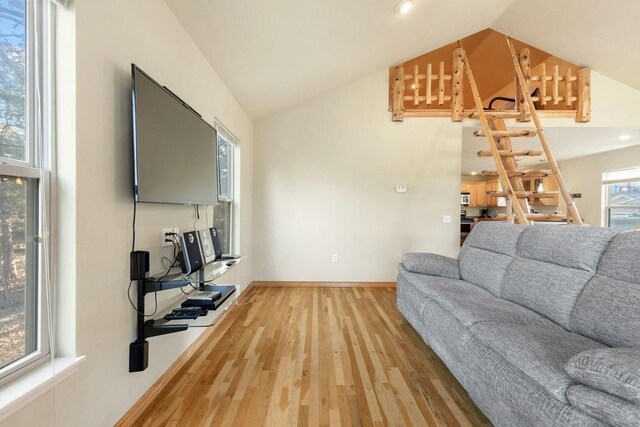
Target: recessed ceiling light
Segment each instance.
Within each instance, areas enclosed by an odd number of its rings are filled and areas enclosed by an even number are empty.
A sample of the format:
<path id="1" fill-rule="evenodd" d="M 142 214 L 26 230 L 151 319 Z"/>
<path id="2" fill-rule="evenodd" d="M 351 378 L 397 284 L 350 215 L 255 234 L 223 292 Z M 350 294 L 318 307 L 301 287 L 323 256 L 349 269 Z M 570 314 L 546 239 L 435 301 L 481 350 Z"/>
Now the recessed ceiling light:
<path id="1" fill-rule="evenodd" d="M 409 12 L 412 8 L 413 7 L 412 0 L 401 0 L 397 5 L 395 9 L 395 12 L 401 14 L 405 14 Z"/>
<path id="2" fill-rule="evenodd" d="M 632 137 L 631 135 L 625 134 L 624 135 L 620 135 L 618 139 L 622 141 L 631 139 Z"/>
<path id="3" fill-rule="evenodd" d="M 474 171 L 472 171 L 471 174 L 473 176 L 477 175 L 478 173 Z"/>

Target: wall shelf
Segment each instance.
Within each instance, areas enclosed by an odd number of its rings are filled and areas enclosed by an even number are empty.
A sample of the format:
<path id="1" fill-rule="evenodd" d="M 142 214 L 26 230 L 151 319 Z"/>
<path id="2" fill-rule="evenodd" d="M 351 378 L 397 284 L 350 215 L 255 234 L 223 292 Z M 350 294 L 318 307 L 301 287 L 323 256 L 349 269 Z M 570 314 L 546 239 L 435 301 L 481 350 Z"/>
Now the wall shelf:
<path id="1" fill-rule="evenodd" d="M 235 259 L 217 261 L 209 264 L 198 272 L 198 278 L 191 280 L 182 274 L 168 275 L 160 280 L 153 277 L 136 281 L 137 299 L 137 316 L 136 340 L 129 345 L 129 372 L 139 372 L 145 370 L 148 365 L 148 343 L 147 338 L 179 332 L 195 327 L 200 328 L 212 326 L 219 317 L 219 310 L 224 304 L 236 291 L 236 287 L 232 285 L 207 285 L 241 263 L 244 257 Z M 192 291 L 217 291 L 221 293 L 221 297 L 214 302 L 214 308 L 208 310 L 207 314 L 194 319 L 166 320 L 164 316 L 181 305 L 185 298 L 182 298 L 160 313 L 156 319 L 145 320 L 145 296 L 150 293 L 185 287 L 189 285 Z M 205 280 L 205 268 L 207 268 L 209 278 Z M 199 286 L 191 288 L 193 283 Z"/>

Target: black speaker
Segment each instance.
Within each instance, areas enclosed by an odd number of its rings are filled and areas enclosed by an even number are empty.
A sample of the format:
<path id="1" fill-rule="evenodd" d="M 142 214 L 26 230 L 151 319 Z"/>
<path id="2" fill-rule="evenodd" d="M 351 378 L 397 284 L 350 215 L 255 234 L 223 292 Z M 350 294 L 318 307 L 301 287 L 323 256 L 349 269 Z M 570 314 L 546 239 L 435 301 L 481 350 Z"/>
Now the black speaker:
<path id="1" fill-rule="evenodd" d="M 130 254 L 130 280 L 143 280 L 148 277 L 149 271 L 149 251 L 132 251 Z"/>
<path id="2" fill-rule="evenodd" d="M 202 260 L 202 256 L 198 239 L 197 232 L 194 231 L 184 233 L 181 237 L 181 244 L 182 248 L 181 259 L 180 257 L 182 272 L 185 274 L 190 274 L 201 269 L 203 264 Z"/>
<path id="3" fill-rule="evenodd" d="M 211 227 L 210 229 L 211 237 L 213 244 L 215 254 L 215 258 L 216 260 L 221 258 L 222 256 L 222 249 L 218 231 L 216 227 Z"/>

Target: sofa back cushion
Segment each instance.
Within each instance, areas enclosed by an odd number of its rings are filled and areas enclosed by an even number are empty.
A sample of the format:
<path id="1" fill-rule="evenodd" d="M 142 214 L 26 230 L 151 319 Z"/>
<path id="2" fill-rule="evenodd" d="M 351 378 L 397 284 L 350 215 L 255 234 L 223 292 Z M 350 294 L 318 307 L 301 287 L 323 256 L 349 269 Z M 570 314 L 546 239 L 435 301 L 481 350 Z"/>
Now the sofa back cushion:
<path id="1" fill-rule="evenodd" d="M 498 296 L 500 295 L 503 281 L 507 268 L 516 255 L 518 239 L 525 228 L 524 226 L 497 222 L 481 222 L 476 224 L 466 240 L 460 252 L 459 258 L 460 264 L 460 274 L 462 279 L 479 286 Z"/>
<path id="2" fill-rule="evenodd" d="M 631 232 L 621 233 L 611 241 L 600 262 L 596 275 L 588 284 L 579 298 L 572 316 L 572 331 L 589 337 L 613 347 L 621 347 L 640 348 L 640 232 Z"/>
<path id="3" fill-rule="evenodd" d="M 519 238 L 516 259 L 509 266 L 505 275 L 501 297 L 524 306 L 552 320 L 566 329 L 570 329 L 571 315 L 579 296 L 589 281 L 595 274 L 599 261 L 609 242 L 616 233 L 608 229 L 584 226 L 543 224 L 527 227 Z"/>

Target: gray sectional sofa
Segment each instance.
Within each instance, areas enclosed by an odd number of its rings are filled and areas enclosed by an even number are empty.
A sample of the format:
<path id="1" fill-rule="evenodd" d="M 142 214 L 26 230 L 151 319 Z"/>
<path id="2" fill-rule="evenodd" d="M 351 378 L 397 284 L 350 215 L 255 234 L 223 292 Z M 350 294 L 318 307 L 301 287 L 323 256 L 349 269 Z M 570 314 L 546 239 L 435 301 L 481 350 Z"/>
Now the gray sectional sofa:
<path id="1" fill-rule="evenodd" d="M 397 302 L 399 310 L 445 363 L 486 416 L 497 426 L 640 426 L 640 232 L 617 233 L 605 228 L 565 225 L 536 225 L 528 227 L 510 224 L 485 222 L 474 227 L 456 259 L 431 254 L 411 253 L 404 255 L 397 280 Z"/>

